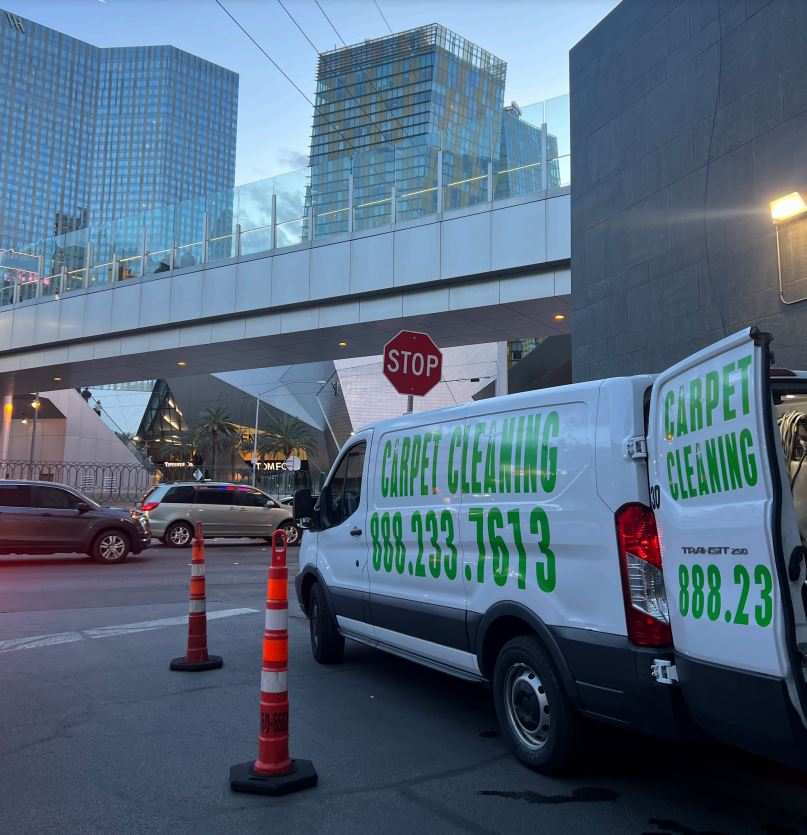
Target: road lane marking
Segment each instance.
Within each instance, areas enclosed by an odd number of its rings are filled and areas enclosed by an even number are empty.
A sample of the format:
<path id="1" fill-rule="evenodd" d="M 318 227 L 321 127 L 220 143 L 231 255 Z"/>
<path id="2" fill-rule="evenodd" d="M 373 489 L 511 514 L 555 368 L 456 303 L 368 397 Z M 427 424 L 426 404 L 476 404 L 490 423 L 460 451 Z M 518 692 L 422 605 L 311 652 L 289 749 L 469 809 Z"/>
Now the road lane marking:
<path id="1" fill-rule="evenodd" d="M 189 616 L 184 616 L 103 627 L 5 640 L 0 642 L 0 653 L 8 652 L 87 640 L 133 634 L 171 626 L 185 625 Z M 237 608 L 206 613 L 208 620 L 218 619 L 246 614 L 256 613 L 260 610 L 248 608 Z"/>

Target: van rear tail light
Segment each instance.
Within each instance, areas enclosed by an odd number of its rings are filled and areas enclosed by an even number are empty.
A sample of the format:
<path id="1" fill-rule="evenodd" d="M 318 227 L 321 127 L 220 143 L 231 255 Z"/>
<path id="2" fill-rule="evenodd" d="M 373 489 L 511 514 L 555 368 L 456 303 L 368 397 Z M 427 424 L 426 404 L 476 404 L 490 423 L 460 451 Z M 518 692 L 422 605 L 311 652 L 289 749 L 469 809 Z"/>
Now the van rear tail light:
<path id="1" fill-rule="evenodd" d="M 141 510 L 145 512 L 151 511 L 155 509 L 159 506 L 159 502 L 144 502 L 141 506 Z"/>
<path id="2" fill-rule="evenodd" d="M 664 646 L 672 643 L 672 637 L 658 534 L 654 514 L 650 509 L 640 504 L 629 504 L 622 507 L 616 514 L 615 520 L 628 634 L 631 641 L 640 646 Z"/>

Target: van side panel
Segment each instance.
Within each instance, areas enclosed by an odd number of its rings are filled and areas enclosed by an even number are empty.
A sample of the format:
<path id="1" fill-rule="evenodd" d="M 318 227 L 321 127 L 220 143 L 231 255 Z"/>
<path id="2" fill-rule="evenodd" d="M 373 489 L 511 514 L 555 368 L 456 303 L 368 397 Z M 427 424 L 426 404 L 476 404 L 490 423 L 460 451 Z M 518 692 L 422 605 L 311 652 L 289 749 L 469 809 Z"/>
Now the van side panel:
<path id="1" fill-rule="evenodd" d="M 547 627 L 562 625 L 620 635 L 626 632 L 613 514 L 597 495 L 594 451 L 599 382 L 530 393 L 518 400 L 482 402 L 470 408 L 466 427 L 467 443 L 459 463 L 459 481 L 464 481 L 460 519 L 461 545 L 464 557 L 463 573 L 469 612 L 483 614 L 493 605 L 506 599 L 528 606 Z M 493 462 L 493 478 L 488 479 L 487 462 Z"/>

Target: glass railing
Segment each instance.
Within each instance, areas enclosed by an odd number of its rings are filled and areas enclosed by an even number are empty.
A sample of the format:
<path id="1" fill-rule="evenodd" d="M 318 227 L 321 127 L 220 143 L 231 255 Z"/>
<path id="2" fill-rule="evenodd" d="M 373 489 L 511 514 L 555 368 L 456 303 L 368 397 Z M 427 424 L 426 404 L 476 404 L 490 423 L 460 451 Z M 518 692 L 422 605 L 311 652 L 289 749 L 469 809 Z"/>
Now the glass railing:
<path id="1" fill-rule="evenodd" d="M 168 271 L 202 265 L 440 215 L 449 212 L 545 192 L 570 185 L 569 97 L 564 96 L 520 108 L 509 107 L 489 125 L 452 125 L 440 136 L 433 134 L 385 146 L 376 146 L 296 171 L 45 239 L 15 250 L 0 250 L 0 306 L 87 289 Z M 456 147 L 480 145 L 479 136 L 491 136 L 487 153 L 461 153 Z"/>

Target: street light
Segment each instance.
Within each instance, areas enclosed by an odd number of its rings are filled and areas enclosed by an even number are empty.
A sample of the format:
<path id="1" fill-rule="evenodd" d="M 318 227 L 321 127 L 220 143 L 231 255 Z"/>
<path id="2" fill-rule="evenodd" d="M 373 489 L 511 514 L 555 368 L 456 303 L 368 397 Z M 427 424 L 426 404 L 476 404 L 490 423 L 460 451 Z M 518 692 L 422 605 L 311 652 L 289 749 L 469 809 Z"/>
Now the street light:
<path id="1" fill-rule="evenodd" d="M 799 192 L 793 192 L 770 202 L 771 219 L 774 224 L 785 222 L 807 212 L 807 205 Z"/>
<path id="2" fill-rule="evenodd" d="M 32 428 L 31 442 L 29 460 L 29 472 L 28 477 L 30 481 L 32 478 L 34 454 L 38 417 L 38 413 L 41 406 L 41 403 L 37 394 L 31 405 L 34 411 L 34 416 Z"/>
<path id="3" fill-rule="evenodd" d="M 254 488 L 256 484 L 257 462 L 258 429 L 259 421 L 259 410 L 261 399 L 263 396 L 279 388 L 296 383 L 301 383 L 323 385 L 328 381 L 324 380 L 291 380 L 287 382 L 280 382 L 260 393 L 256 397 L 256 405 L 252 463 L 253 468 L 252 472 L 251 483 Z"/>

